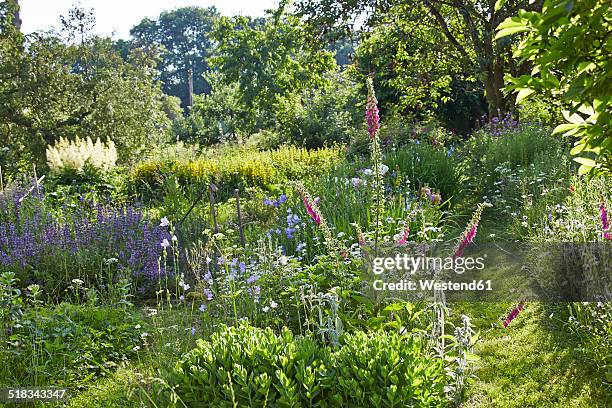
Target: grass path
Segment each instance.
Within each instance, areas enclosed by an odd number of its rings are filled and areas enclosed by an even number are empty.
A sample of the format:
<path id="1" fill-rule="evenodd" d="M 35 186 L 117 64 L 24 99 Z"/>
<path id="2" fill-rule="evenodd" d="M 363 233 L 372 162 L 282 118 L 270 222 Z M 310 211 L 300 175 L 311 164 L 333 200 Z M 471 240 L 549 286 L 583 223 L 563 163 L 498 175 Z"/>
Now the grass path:
<path id="1" fill-rule="evenodd" d="M 481 332 L 481 338 L 476 351 L 481 358 L 477 372 L 478 380 L 469 388 L 463 408 L 489 407 L 519 408 L 534 407 L 542 408 L 551 407 L 612 407 L 612 396 L 602 383 L 600 374 L 595 373 L 574 348 L 575 344 L 554 319 L 550 317 L 544 305 L 536 303 L 528 303 L 526 309 L 513 321 L 507 330 L 502 327 L 500 317 L 504 315 L 508 305 L 480 304 L 463 305 L 461 312 L 473 316 L 473 321 Z"/>

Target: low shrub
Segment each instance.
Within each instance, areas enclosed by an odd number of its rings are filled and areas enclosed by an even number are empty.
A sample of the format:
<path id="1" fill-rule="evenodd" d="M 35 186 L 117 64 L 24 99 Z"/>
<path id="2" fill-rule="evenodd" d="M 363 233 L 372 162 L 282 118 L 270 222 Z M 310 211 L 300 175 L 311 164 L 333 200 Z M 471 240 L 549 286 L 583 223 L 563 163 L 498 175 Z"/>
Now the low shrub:
<path id="1" fill-rule="evenodd" d="M 444 385 L 446 379 L 442 360 L 428 356 L 420 339 L 386 332 L 346 334 L 342 348 L 336 350 L 329 347 L 323 347 L 310 337 L 295 338 L 286 327 L 278 336 L 270 329 L 256 329 L 244 322 L 236 327 L 225 327 L 211 336 L 209 341 L 199 340 L 196 348 L 188 353 L 177 363 L 172 375 L 176 393 L 187 406 L 268 406 L 373 407 L 406 406 L 431 407 L 445 405 Z"/>
<path id="2" fill-rule="evenodd" d="M 341 152 L 340 148 L 326 148 L 315 150 L 309 150 L 293 147 L 283 147 L 277 150 L 269 151 L 262 151 L 248 150 L 240 147 L 224 151 L 219 157 L 206 157 L 191 161 L 149 161 L 137 165 L 132 172 L 130 186 L 132 191 L 145 201 L 160 198 L 160 192 L 166 178 L 171 177 L 178 177 L 180 185 L 196 185 L 205 186 L 212 181 L 220 188 L 219 195 L 221 199 L 229 198 L 236 187 L 243 189 L 254 186 L 265 188 L 270 188 L 274 184 L 302 178 L 321 173 L 340 160 Z"/>
<path id="3" fill-rule="evenodd" d="M 143 345 L 138 317 L 127 309 L 89 306 L 80 306 L 63 303 L 56 307 L 35 307 L 22 310 L 20 318 L 8 326 L 3 323 L 0 335 L 3 345 L 1 353 L 3 363 L 0 369 L 0 381 L 4 384 L 39 386 L 49 385 L 75 387 L 91 379 L 111 371 L 128 360 Z"/>

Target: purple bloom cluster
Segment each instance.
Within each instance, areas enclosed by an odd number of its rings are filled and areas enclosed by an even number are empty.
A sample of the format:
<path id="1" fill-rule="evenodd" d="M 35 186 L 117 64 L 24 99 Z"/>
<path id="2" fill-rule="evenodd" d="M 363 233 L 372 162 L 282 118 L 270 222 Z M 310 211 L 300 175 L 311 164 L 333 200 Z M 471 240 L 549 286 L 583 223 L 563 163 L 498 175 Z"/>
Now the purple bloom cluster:
<path id="1" fill-rule="evenodd" d="M 77 205 L 64 205 L 59 216 L 54 216 L 46 210 L 42 197 L 30 197 L 27 202 L 21 203 L 15 202 L 11 209 L 12 215 L 0 218 L 0 266 L 9 267 L 19 267 L 43 265 L 46 258 L 60 254 L 69 257 L 86 251 L 88 257 L 76 257 L 72 258 L 91 261 L 91 269 L 98 269 L 101 260 L 115 258 L 120 268 L 129 271 L 135 276 L 154 278 L 158 277 L 158 260 L 163 250 L 159 243 L 171 237 L 167 229 L 154 224 L 144 218 L 142 210 L 136 207 L 115 208 L 89 202 L 82 202 Z"/>
<path id="2" fill-rule="evenodd" d="M 271 199 L 267 197 L 264 199 L 263 204 L 266 206 L 277 208 L 282 204 L 286 202 L 287 201 L 287 197 L 285 194 L 281 194 L 277 199 Z"/>
<path id="3" fill-rule="evenodd" d="M 514 118 L 511 113 L 507 113 L 503 115 L 499 112 L 498 115 L 493 117 L 487 121 L 486 117 L 483 117 L 483 122 L 484 124 L 483 129 L 489 133 L 494 136 L 500 136 L 508 132 L 508 131 L 516 129 L 518 126 L 518 122 Z"/>

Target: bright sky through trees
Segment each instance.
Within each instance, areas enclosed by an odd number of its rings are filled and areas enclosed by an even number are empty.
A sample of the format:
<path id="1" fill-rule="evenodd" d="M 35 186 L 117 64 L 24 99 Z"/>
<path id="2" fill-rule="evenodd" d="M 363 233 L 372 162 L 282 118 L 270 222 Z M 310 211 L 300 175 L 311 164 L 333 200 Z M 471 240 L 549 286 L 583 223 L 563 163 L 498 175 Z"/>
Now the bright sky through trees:
<path id="1" fill-rule="evenodd" d="M 114 34 L 114 38 L 128 38 L 130 29 L 146 17 L 155 18 L 163 11 L 186 6 L 217 7 L 221 14 L 228 15 L 240 14 L 254 16 L 262 16 L 266 9 L 274 8 L 277 4 L 278 0 L 81 0 L 80 4 L 87 8 L 94 8 L 96 17 L 95 33 L 106 35 Z M 28 33 L 38 30 L 46 30 L 52 27 L 59 28 L 59 16 L 67 13 L 68 9 L 74 4 L 76 0 L 20 0 L 22 25 L 24 32 Z"/>

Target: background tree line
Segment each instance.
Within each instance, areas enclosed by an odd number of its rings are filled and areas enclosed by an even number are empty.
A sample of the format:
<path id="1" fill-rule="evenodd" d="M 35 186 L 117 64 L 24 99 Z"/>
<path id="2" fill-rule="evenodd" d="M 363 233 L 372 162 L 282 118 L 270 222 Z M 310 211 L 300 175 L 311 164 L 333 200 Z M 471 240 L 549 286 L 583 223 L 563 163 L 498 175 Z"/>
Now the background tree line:
<path id="1" fill-rule="evenodd" d="M 422 0 L 310 0 L 284 1 L 264 18 L 222 16 L 215 8 L 186 7 L 161 13 L 157 19 L 144 19 L 131 30 L 131 39 L 115 41 L 90 34 L 96 22 L 91 11 L 76 7 L 61 18 L 61 31 L 23 35 L 20 26 L 17 0 L 7 0 L 0 2 L 0 115 L 1 161 L 4 167 L 19 167 L 34 160 L 44 165 L 44 148 L 61 137 L 98 137 L 115 140 L 124 163 L 165 142 L 180 140 L 206 145 L 258 135 L 255 141 L 265 148 L 288 142 L 313 147 L 329 143 L 350 141 L 362 123 L 363 78 L 374 76 L 383 113 L 403 123 L 437 124 L 457 133 L 466 134 L 485 117 L 507 114 L 518 115 L 510 79 L 531 76 L 534 60 L 517 53 L 524 35 L 520 30 L 496 37 L 498 25 L 521 12 L 547 15 L 559 3 L 571 14 L 567 1 Z M 540 92 L 543 96 L 532 103 L 537 117 L 551 119 L 555 96 Z M 593 0 L 593 7 L 604 2 Z"/>

